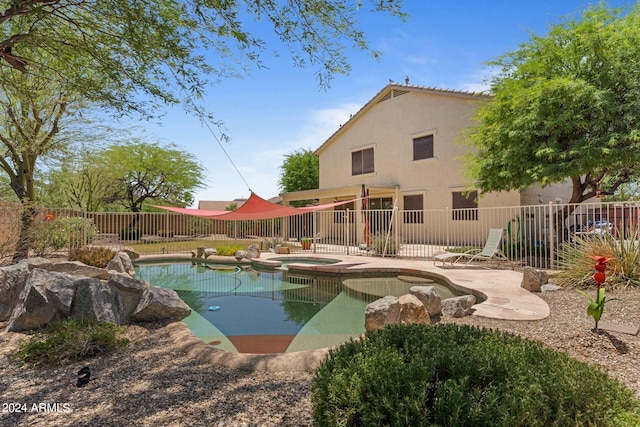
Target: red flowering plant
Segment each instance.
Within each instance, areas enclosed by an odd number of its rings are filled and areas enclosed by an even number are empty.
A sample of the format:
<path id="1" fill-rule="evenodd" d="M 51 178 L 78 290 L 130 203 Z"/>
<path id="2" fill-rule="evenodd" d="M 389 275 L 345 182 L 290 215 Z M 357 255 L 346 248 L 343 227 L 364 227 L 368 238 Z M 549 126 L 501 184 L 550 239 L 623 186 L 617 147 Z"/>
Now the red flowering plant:
<path id="1" fill-rule="evenodd" d="M 596 262 L 595 267 L 595 272 L 592 277 L 596 283 L 597 288 L 595 300 L 584 292 L 578 291 L 589 300 L 590 304 L 587 308 L 587 314 L 595 319 L 595 330 L 598 330 L 598 323 L 603 313 L 606 300 L 605 291 L 604 287 L 601 286 L 606 280 L 605 270 L 607 266 L 607 262 L 613 259 L 600 256 L 588 256 Z"/>

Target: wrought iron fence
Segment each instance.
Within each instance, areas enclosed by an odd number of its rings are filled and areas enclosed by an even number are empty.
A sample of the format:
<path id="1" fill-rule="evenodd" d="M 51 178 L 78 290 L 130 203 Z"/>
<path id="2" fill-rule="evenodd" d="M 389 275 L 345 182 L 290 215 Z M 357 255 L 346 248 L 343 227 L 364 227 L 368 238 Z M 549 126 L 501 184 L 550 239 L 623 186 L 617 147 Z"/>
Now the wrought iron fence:
<path id="1" fill-rule="evenodd" d="M 515 264 L 550 269 L 557 268 L 565 245 L 582 236 L 593 234 L 607 234 L 617 239 L 637 238 L 640 201 L 570 205 L 558 204 L 471 209 L 411 210 L 367 210 L 361 211 L 339 210 L 322 211 L 283 218 L 248 221 L 226 221 L 187 216 L 170 212 L 150 213 L 111 213 L 37 208 L 30 234 L 21 233 L 22 210 L 19 205 L 0 207 L 0 257 L 6 264 L 20 238 L 30 239 L 31 254 L 45 256 L 56 254 L 64 256 L 73 248 L 89 244 L 122 248 L 126 246 L 142 254 L 160 254 L 197 253 L 198 248 L 213 248 L 231 251 L 257 244 L 262 251 L 285 249 L 291 253 L 316 253 L 429 259 L 443 251 L 482 248 L 490 228 L 504 229 L 501 249 Z"/>

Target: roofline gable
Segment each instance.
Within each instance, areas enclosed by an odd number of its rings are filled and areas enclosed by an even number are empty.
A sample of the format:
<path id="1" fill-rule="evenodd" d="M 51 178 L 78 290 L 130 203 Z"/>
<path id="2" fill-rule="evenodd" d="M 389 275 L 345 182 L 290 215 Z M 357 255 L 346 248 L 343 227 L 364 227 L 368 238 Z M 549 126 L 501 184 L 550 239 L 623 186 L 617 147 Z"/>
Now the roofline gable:
<path id="1" fill-rule="evenodd" d="M 433 87 L 421 86 L 407 84 L 389 83 L 384 87 L 373 97 L 359 109 L 356 113 L 352 115 L 346 123 L 342 125 L 314 151 L 314 155 L 319 156 L 321 151 L 331 144 L 336 137 L 343 132 L 346 128 L 350 126 L 376 104 L 387 99 L 393 98 L 411 92 L 427 93 L 432 95 L 449 96 L 455 96 L 472 99 L 473 98 L 492 99 L 492 95 L 487 94 L 483 92 L 471 92 L 458 90 L 442 89 Z"/>

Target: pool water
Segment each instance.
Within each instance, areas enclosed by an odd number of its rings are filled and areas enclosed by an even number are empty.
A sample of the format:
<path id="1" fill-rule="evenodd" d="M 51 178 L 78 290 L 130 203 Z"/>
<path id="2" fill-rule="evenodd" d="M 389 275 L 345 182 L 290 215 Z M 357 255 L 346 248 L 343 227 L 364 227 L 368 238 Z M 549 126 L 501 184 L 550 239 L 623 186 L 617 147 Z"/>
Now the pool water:
<path id="1" fill-rule="evenodd" d="M 195 336 L 226 351 L 244 353 L 282 353 L 330 347 L 339 344 L 364 333 L 364 314 L 367 304 L 385 295 L 401 295 L 409 292 L 410 287 L 417 284 L 395 278 L 358 278 L 316 277 L 291 273 L 285 270 L 263 271 L 233 266 L 219 266 L 200 263 L 185 262 L 168 264 L 144 264 L 136 266 L 136 277 L 153 285 L 174 289 L 192 309 L 191 315 L 183 320 Z M 435 283 L 419 283 L 437 286 L 443 299 L 455 295 L 450 289 Z"/>

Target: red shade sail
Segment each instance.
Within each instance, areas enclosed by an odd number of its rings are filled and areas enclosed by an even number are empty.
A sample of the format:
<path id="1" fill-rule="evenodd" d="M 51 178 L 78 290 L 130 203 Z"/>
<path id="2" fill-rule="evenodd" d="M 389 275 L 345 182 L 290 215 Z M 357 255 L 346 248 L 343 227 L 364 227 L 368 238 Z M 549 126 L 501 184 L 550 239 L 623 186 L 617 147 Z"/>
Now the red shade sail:
<path id="1" fill-rule="evenodd" d="M 222 211 L 206 210 L 160 206 L 154 206 L 154 207 L 182 214 L 213 219 L 226 220 L 253 220 L 286 217 L 322 210 L 348 203 L 355 201 L 351 200 L 301 208 L 294 208 L 280 205 L 267 201 L 252 193 L 249 199 L 239 208 L 233 211 Z"/>

